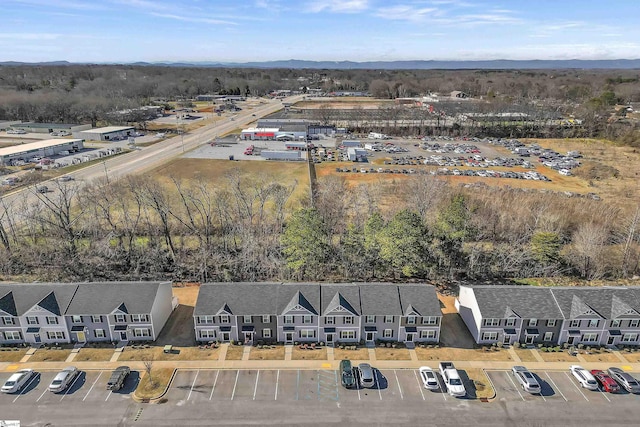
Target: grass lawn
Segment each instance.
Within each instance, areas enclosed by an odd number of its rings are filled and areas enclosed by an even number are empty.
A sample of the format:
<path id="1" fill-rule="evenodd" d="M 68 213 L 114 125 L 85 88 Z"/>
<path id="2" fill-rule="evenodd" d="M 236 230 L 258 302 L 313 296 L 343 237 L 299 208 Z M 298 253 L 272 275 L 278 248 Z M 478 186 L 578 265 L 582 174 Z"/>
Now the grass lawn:
<path id="1" fill-rule="evenodd" d="M 285 352 L 284 346 L 277 346 L 274 348 L 264 349 L 260 349 L 254 346 L 251 350 L 249 360 L 284 360 Z"/>
<path id="2" fill-rule="evenodd" d="M 475 388 L 475 394 L 477 399 L 484 398 L 490 398 L 494 396 L 495 392 L 490 382 L 485 373 L 482 369 L 476 368 L 470 368 L 465 370 L 470 380 L 472 380 L 474 384 Z"/>
<path id="3" fill-rule="evenodd" d="M 295 346 L 294 345 L 292 353 L 292 360 L 327 360 L 327 352 L 326 347 L 320 347 L 313 350 L 302 350 Z"/>
<path id="4" fill-rule="evenodd" d="M 218 360 L 219 349 L 212 349 L 202 350 L 197 347 L 173 347 L 172 353 L 164 353 L 164 347 L 153 346 L 152 347 L 143 349 L 133 349 L 127 347 L 118 359 L 120 361 L 158 360 L 162 361 L 181 360 Z"/>
<path id="5" fill-rule="evenodd" d="M 602 351 L 594 352 L 592 350 L 591 354 L 582 354 L 582 357 L 589 362 L 603 362 L 614 363 L 618 363 L 621 361 L 614 354 L 606 351 Z"/>
<path id="6" fill-rule="evenodd" d="M 539 351 L 539 354 L 545 362 L 578 362 L 577 357 L 571 355 L 565 350 L 561 352 L 545 352 Z"/>
<path id="7" fill-rule="evenodd" d="M 18 350 L 10 350 L 0 351 L 0 362 L 19 362 L 26 353 L 28 348 L 18 348 Z"/>
<path id="8" fill-rule="evenodd" d="M 229 344 L 226 355 L 226 360 L 242 360 L 242 356 L 244 351 L 244 346 L 239 346 L 231 344 Z"/>
<path id="9" fill-rule="evenodd" d="M 633 363 L 640 363 L 640 352 L 632 352 L 620 351 L 620 353 L 628 362 Z"/>
<path id="10" fill-rule="evenodd" d="M 356 350 L 348 350 L 344 349 L 334 348 L 334 360 L 342 360 L 346 359 L 351 360 L 369 360 L 369 352 L 367 348 L 359 348 Z"/>
<path id="11" fill-rule="evenodd" d="M 381 360 L 411 360 L 411 358 L 408 349 L 404 348 L 386 348 L 379 347 L 381 348 L 375 348 L 376 359 Z"/>
<path id="12" fill-rule="evenodd" d="M 58 361 L 65 361 L 71 353 L 71 349 L 64 349 L 58 350 L 52 349 L 48 349 L 40 348 L 29 358 L 29 362 L 35 362 Z"/>
<path id="13" fill-rule="evenodd" d="M 153 385 L 149 380 L 149 376 L 145 373 L 135 391 L 135 395 L 139 398 L 146 399 L 150 399 L 158 397 L 165 389 L 173 373 L 174 369 L 172 368 L 156 368 L 151 371 L 151 377 L 153 380 Z"/>
<path id="14" fill-rule="evenodd" d="M 126 347 L 120 356 L 118 361 L 129 361 L 152 360 L 160 360 L 159 357 L 162 354 L 163 350 L 162 348 L 153 346 L 145 349 L 135 349 L 128 347 Z"/>
<path id="15" fill-rule="evenodd" d="M 475 360 L 498 361 L 510 361 L 512 360 L 508 352 L 504 349 L 496 351 L 485 351 L 482 349 L 470 349 L 443 347 L 439 348 L 423 348 L 417 347 L 415 350 L 419 360 L 440 360 L 463 361 Z"/>
<path id="16" fill-rule="evenodd" d="M 109 361 L 114 353 L 114 348 L 95 348 L 87 347 L 81 349 L 74 359 L 74 361 Z"/>
<path id="17" fill-rule="evenodd" d="M 514 349 L 516 353 L 523 363 L 524 362 L 537 362 L 537 360 L 532 352 L 536 350 L 524 349 L 518 348 L 520 349 Z"/>

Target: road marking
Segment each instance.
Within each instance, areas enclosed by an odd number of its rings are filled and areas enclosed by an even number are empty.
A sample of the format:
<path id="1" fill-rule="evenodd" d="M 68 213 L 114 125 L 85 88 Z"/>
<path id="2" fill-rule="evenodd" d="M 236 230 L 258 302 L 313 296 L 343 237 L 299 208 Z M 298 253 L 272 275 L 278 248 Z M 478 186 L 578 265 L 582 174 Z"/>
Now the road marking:
<path id="1" fill-rule="evenodd" d="M 571 383 L 579 392 L 585 399 L 587 401 L 589 401 L 580 388 L 580 387 L 577 386 L 574 381 L 571 377 L 567 372 L 564 372 L 564 373 L 570 381 Z"/>
<path id="2" fill-rule="evenodd" d="M 611 401 L 606 394 L 608 393 L 602 388 L 599 388 L 599 390 L 604 398 L 608 401 L 611 402 Z"/>
<path id="3" fill-rule="evenodd" d="M 555 383 L 549 375 L 549 373 L 547 372 L 545 372 L 546 375 L 550 381 L 553 385 L 555 390 L 558 391 L 565 401 L 569 401 L 568 400 L 564 395 L 560 389 Z"/>
<path id="4" fill-rule="evenodd" d="M 114 391 L 109 391 L 109 394 L 108 392 L 106 399 L 105 397 L 105 402 L 107 401 L 113 392 Z"/>
<path id="5" fill-rule="evenodd" d="M 260 370 L 258 370 L 257 373 L 255 385 L 254 387 L 253 400 L 255 400 L 259 378 Z"/>
<path id="6" fill-rule="evenodd" d="M 100 371 L 99 375 L 98 376 L 94 382 L 91 386 L 91 387 L 88 391 L 84 398 L 81 400 L 85 401 L 85 400 L 88 396 L 97 382 L 104 371 Z"/>
<path id="7" fill-rule="evenodd" d="M 524 397 L 523 396 L 520 392 L 517 385 L 516 384 L 511 377 L 508 372 L 505 371 L 505 375 L 508 377 L 509 381 L 513 384 L 516 391 L 523 401 L 525 401 Z"/>
<path id="8" fill-rule="evenodd" d="M 221 370 L 217 370 L 216 375 L 212 389 L 209 400 L 212 400 L 212 398 L 217 382 L 220 371 Z"/>
<path id="9" fill-rule="evenodd" d="M 234 398 L 237 384 L 239 375 L 239 370 L 237 370 L 237 374 L 235 380 L 234 387 L 232 393 L 231 400 L 235 399 Z"/>
<path id="10" fill-rule="evenodd" d="M 296 391 L 296 400 L 299 400 L 299 390 L 300 374 L 300 370 L 298 370 L 297 373 Z"/>
<path id="11" fill-rule="evenodd" d="M 19 393 L 13 401 L 14 404 L 18 399 L 19 397 L 23 395 L 25 390 L 28 389 L 35 379 L 40 377 L 41 376 L 40 373 L 36 373 L 35 375 L 32 375 L 32 377 L 29 382 L 25 385 L 25 387 L 21 389 Z"/>
<path id="12" fill-rule="evenodd" d="M 394 376 L 395 376 L 398 387 L 400 394 L 402 401 L 403 399 L 403 395 L 401 386 L 398 379 L 396 370 L 394 368 Z"/>
<path id="13" fill-rule="evenodd" d="M 276 382 L 275 393 L 274 400 L 277 400 L 278 393 L 279 381 L 279 373 L 280 371 L 278 369 L 277 373 Z"/>
<path id="14" fill-rule="evenodd" d="M 442 378 L 442 382 L 440 382 L 440 375 L 436 374 L 440 387 L 442 391 L 442 395 L 444 400 L 447 401 L 446 395 L 448 394 L 448 389 L 446 384 L 444 380 L 444 378 Z"/>
<path id="15" fill-rule="evenodd" d="M 199 371 L 198 369 L 194 378 L 193 382 L 188 395 L 187 400 L 190 400 L 190 397 L 192 393 L 194 387 L 196 383 L 197 378 L 199 373 Z"/>
<path id="16" fill-rule="evenodd" d="M 420 393 L 421 393 L 423 400 L 426 400 L 425 397 L 423 390 L 422 391 L 423 385 L 421 381 L 418 376 L 417 371 L 413 370 L 414 375 L 418 383 Z"/>
<path id="17" fill-rule="evenodd" d="M 46 392 L 47 394 L 48 389 L 46 388 L 45 388 L 41 395 L 39 397 L 36 401 L 37 402 L 39 402 L 42 397 L 43 397 Z"/>
<path id="18" fill-rule="evenodd" d="M 67 387 L 60 400 L 61 401 L 63 400 L 65 396 L 67 396 L 69 392 L 74 386 L 76 382 L 77 382 L 81 375 L 81 373 L 78 373 L 75 378 L 74 380 L 69 387 Z"/>
<path id="19" fill-rule="evenodd" d="M 380 371 L 376 369 L 375 371 L 376 375 L 376 387 L 379 393 L 379 397 L 381 401 L 382 400 L 382 396 L 380 388 L 380 376 L 382 375 Z M 387 380 L 387 384 L 388 386 L 388 382 Z"/>

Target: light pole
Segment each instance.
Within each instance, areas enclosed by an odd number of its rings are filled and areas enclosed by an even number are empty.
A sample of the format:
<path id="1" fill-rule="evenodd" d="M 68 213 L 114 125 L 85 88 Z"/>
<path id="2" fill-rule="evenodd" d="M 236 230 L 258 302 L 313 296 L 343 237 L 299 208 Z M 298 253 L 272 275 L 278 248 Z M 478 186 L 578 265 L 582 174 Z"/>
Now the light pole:
<path id="1" fill-rule="evenodd" d="M 181 116 L 177 115 L 176 116 L 178 128 L 177 130 L 181 137 L 182 152 L 184 153 L 185 152 L 184 141 L 184 134 L 181 122 L 180 120 Z"/>

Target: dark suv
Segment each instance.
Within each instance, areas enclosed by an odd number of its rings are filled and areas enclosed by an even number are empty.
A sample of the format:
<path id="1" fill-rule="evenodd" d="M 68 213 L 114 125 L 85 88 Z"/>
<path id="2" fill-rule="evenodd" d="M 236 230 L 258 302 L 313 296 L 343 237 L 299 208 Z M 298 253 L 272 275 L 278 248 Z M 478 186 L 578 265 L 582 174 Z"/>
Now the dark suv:
<path id="1" fill-rule="evenodd" d="M 350 360 L 343 360 L 340 362 L 341 382 L 342 386 L 346 388 L 353 388 L 355 385 L 355 378 L 353 372 L 352 366 Z"/>
<path id="2" fill-rule="evenodd" d="M 107 390 L 117 391 L 122 388 L 127 377 L 130 373 L 130 368 L 127 366 L 120 366 L 113 371 L 109 380 L 107 384 Z"/>

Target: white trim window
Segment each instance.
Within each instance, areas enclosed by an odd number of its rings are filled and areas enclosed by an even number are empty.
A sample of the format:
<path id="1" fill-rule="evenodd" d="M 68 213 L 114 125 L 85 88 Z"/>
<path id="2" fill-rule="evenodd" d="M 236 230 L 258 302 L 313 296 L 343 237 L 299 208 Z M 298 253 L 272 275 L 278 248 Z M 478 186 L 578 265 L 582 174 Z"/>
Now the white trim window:
<path id="1" fill-rule="evenodd" d="M 591 328 L 597 328 L 599 324 L 599 320 L 595 319 L 591 319 L 590 321 L 589 319 L 589 323 L 588 327 Z"/>
<path id="2" fill-rule="evenodd" d="M 63 340 L 65 339 L 65 335 L 63 331 L 48 331 L 47 334 L 47 338 L 50 340 Z"/>
<path id="3" fill-rule="evenodd" d="M 248 315 L 243 315 L 243 323 L 248 324 L 248 323 L 252 323 L 252 316 Z"/>
<path id="4" fill-rule="evenodd" d="M 421 330 L 420 333 L 420 338 L 433 339 L 435 339 L 437 334 L 437 331 L 433 330 Z"/>
<path id="5" fill-rule="evenodd" d="M 134 335 L 134 337 L 149 337 L 151 336 L 149 328 L 135 328 L 133 329 Z"/>
<path id="6" fill-rule="evenodd" d="M 393 330 L 391 329 L 384 329 L 383 334 L 383 338 L 393 338 Z"/>
<path id="7" fill-rule="evenodd" d="M 222 324 L 226 324 L 230 323 L 230 320 L 229 315 L 220 315 L 220 323 Z"/>
<path id="8" fill-rule="evenodd" d="M 355 339 L 356 336 L 355 331 L 351 330 L 343 330 L 341 331 L 340 332 L 340 338 L 341 340 L 348 339 Z"/>
<path id="9" fill-rule="evenodd" d="M 598 334 L 596 333 L 585 333 L 582 337 L 582 341 L 585 342 L 597 342 L 598 340 Z"/>
<path id="10" fill-rule="evenodd" d="M 553 340 L 553 332 L 545 332 L 543 337 L 543 341 L 548 342 Z"/>
<path id="11" fill-rule="evenodd" d="M 115 314 L 115 322 L 119 323 L 123 323 L 126 322 L 126 315 L 124 314 Z"/>
<path id="12" fill-rule="evenodd" d="M 198 324 L 213 324 L 214 322 L 214 316 L 212 315 L 204 315 L 202 316 L 198 316 Z"/>
<path id="13" fill-rule="evenodd" d="M 311 329 L 301 329 L 299 332 L 299 337 L 302 338 L 315 338 L 315 330 Z"/>
<path id="14" fill-rule="evenodd" d="M 104 338 L 106 337 L 104 329 L 95 329 L 94 332 L 94 337 L 97 338 Z"/>
<path id="15" fill-rule="evenodd" d="M 350 325 L 354 323 L 354 321 L 353 316 L 344 316 L 343 319 L 343 324 L 347 324 Z"/>
<path id="16" fill-rule="evenodd" d="M 482 341 L 498 340 L 498 332 L 483 332 L 481 338 Z"/>
<path id="17" fill-rule="evenodd" d="M 271 320 L 271 316 L 269 315 L 263 315 L 262 318 L 262 323 L 270 323 Z"/>
<path id="18" fill-rule="evenodd" d="M 78 315 L 73 315 L 72 318 L 72 323 L 76 324 L 81 323 L 82 323 L 82 316 Z M 49 320 L 48 318 L 47 320 Z"/>
<path id="19" fill-rule="evenodd" d="M 266 328 L 262 330 L 262 337 L 265 338 L 270 338 L 272 337 L 271 330 L 272 329 Z"/>
<path id="20" fill-rule="evenodd" d="M 546 325 L 548 327 L 555 327 L 556 325 L 557 320 L 555 319 L 548 319 Z"/>
<path id="21" fill-rule="evenodd" d="M 92 322 L 95 323 L 102 323 L 102 316 L 97 315 L 93 315 L 92 318 Z"/>
<path id="22" fill-rule="evenodd" d="M 630 319 L 629 327 L 632 328 L 637 328 L 639 326 L 640 322 L 640 320 L 638 319 L 632 319 L 631 321 Z"/>
<path id="23" fill-rule="evenodd" d="M 214 330 L 199 330 L 199 332 L 200 338 L 211 339 L 215 339 L 216 337 L 216 331 Z"/>
<path id="24" fill-rule="evenodd" d="M 294 316 L 292 315 L 285 315 L 284 318 L 284 324 L 293 324 L 294 322 Z"/>
<path id="25" fill-rule="evenodd" d="M 365 319 L 365 323 L 366 323 L 370 324 L 375 323 L 375 315 L 366 315 Z"/>
<path id="26" fill-rule="evenodd" d="M 636 342 L 638 339 L 638 333 L 625 333 L 622 338 L 621 342 Z"/>
<path id="27" fill-rule="evenodd" d="M 580 327 L 580 320 L 571 320 L 569 326 L 569 327 L 573 328 L 577 328 Z"/>
<path id="28" fill-rule="evenodd" d="M 3 316 L 2 320 L 4 325 L 15 325 L 15 318 L 14 318 L 10 316 Z"/>
<path id="29" fill-rule="evenodd" d="M 311 324 L 312 322 L 312 316 L 310 315 L 303 315 L 303 324 Z"/>
<path id="30" fill-rule="evenodd" d="M 149 322 L 149 318 L 147 314 L 132 314 L 131 317 L 131 321 L 134 323 L 144 323 Z"/>
<path id="31" fill-rule="evenodd" d="M 407 324 L 410 325 L 415 325 L 416 323 L 416 316 L 410 315 L 412 316 L 407 316 L 406 321 Z"/>
<path id="32" fill-rule="evenodd" d="M 529 319 L 528 326 L 530 327 L 534 327 L 538 325 L 538 320 L 536 319 Z"/>
<path id="33" fill-rule="evenodd" d="M 507 318 L 505 321 L 505 326 L 511 326 L 511 327 L 515 326 L 516 322 L 516 319 L 514 318 Z"/>
<path id="34" fill-rule="evenodd" d="M 59 324 L 59 321 L 57 317 L 53 316 L 47 316 L 46 318 L 47 324 L 51 324 L 55 325 Z"/>
<path id="35" fill-rule="evenodd" d="M 611 321 L 610 327 L 615 328 L 616 328 L 620 327 L 621 323 L 621 320 L 619 319 L 615 319 Z"/>
<path id="36" fill-rule="evenodd" d="M 394 321 L 394 316 L 392 315 L 385 315 L 384 318 L 384 323 L 393 323 Z"/>
<path id="37" fill-rule="evenodd" d="M 35 316 L 27 316 L 26 320 L 28 325 L 35 325 L 39 324 L 39 319 Z"/>
<path id="38" fill-rule="evenodd" d="M 4 331 L 4 336 L 5 340 L 22 340 L 21 333 L 18 331 Z"/>
<path id="39" fill-rule="evenodd" d="M 493 319 L 487 318 L 489 319 L 484 319 L 483 324 L 488 327 L 494 327 L 499 326 L 500 322 L 500 319 Z"/>
<path id="40" fill-rule="evenodd" d="M 425 325 L 434 326 L 438 325 L 438 317 L 436 316 L 427 316 L 422 318 L 422 325 Z"/>
<path id="41" fill-rule="evenodd" d="M 333 316 L 326 316 L 325 319 L 325 324 L 330 325 L 334 325 L 335 323 L 335 317 Z"/>

